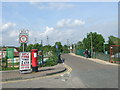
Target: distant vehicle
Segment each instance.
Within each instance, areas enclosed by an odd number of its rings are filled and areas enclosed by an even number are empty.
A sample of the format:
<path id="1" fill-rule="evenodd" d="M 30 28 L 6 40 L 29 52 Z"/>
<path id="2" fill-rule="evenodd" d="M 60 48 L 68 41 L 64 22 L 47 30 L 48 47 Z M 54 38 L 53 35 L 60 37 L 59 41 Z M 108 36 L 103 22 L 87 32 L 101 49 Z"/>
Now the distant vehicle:
<path id="1" fill-rule="evenodd" d="M 113 58 L 120 58 L 120 53 L 117 53 L 111 56 Z"/>

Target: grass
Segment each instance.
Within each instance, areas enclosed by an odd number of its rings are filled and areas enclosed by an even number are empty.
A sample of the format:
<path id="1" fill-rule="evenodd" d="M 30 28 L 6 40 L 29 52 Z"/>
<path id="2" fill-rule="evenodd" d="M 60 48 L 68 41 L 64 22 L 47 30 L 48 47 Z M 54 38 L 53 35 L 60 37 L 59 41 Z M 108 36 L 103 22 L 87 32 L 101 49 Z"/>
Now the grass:
<path id="1" fill-rule="evenodd" d="M 13 70 L 18 70 L 19 68 L 20 67 L 14 68 L 16 67 L 8 67 L 6 68 L 2 68 L 2 71 Z M 0 70 L 1 72 L 1 68 Z"/>

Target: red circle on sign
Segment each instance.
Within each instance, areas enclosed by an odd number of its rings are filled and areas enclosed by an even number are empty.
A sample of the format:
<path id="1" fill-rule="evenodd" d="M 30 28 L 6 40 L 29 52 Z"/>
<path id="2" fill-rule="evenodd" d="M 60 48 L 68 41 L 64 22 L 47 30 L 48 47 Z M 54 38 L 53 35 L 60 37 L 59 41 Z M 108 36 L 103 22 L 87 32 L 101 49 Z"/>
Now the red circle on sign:
<path id="1" fill-rule="evenodd" d="M 20 42 L 25 43 L 26 43 L 28 39 L 26 35 L 22 35 L 20 38 Z"/>

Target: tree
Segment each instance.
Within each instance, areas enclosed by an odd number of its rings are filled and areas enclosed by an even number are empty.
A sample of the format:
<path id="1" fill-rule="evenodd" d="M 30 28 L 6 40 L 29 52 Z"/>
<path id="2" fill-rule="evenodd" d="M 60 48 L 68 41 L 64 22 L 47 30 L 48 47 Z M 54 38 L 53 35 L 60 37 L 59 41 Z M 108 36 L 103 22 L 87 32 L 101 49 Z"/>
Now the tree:
<path id="1" fill-rule="evenodd" d="M 62 45 L 61 42 L 56 42 L 54 46 L 56 47 L 57 44 L 58 48 L 59 49 L 61 50 L 62 49 Z"/>
<path id="2" fill-rule="evenodd" d="M 63 53 L 69 53 L 68 47 L 69 46 L 65 45 L 62 47 Z"/>
<path id="3" fill-rule="evenodd" d="M 48 52 L 52 50 L 52 47 L 49 45 L 47 45 L 43 47 L 43 51 L 46 52 Z"/>
<path id="4" fill-rule="evenodd" d="M 120 39 L 116 37 L 112 36 L 110 36 L 108 37 L 109 41 L 108 39 L 109 46 L 112 45 L 120 45 Z"/>
<path id="5" fill-rule="evenodd" d="M 22 42 L 19 48 L 20 52 L 22 52 L 23 50 L 23 44 L 24 44 L 24 51 L 26 51 L 27 49 L 27 43 L 23 43 Z"/>
<path id="6" fill-rule="evenodd" d="M 104 46 L 107 46 L 105 48 L 108 52 L 109 53 L 110 53 L 109 49 L 110 51 L 110 46 L 113 45 L 120 45 L 120 38 L 118 38 L 114 36 L 109 36 L 108 39 L 108 44 Z M 117 50 L 119 48 L 118 46 Z"/>
<path id="7" fill-rule="evenodd" d="M 96 32 L 93 33 L 91 32 L 87 34 L 87 38 L 84 38 L 83 41 L 84 48 L 89 49 L 91 49 L 91 42 L 92 42 L 92 49 L 94 49 L 94 51 L 102 52 L 103 50 L 103 46 L 105 41 L 102 35 L 101 34 L 97 34 Z M 91 41 L 91 40 L 92 40 L 92 41 Z"/>
<path id="8" fill-rule="evenodd" d="M 27 47 L 27 51 L 30 52 L 31 50 L 31 48 L 32 50 L 34 45 L 33 44 L 29 44 Z"/>
<path id="9" fill-rule="evenodd" d="M 42 46 L 41 44 L 37 43 L 33 45 L 33 49 L 36 49 L 41 50 Z"/>
<path id="10" fill-rule="evenodd" d="M 80 41 L 78 41 L 76 45 L 76 48 L 79 49 L 84 49 L 84 46 L 82 42 Z"/>

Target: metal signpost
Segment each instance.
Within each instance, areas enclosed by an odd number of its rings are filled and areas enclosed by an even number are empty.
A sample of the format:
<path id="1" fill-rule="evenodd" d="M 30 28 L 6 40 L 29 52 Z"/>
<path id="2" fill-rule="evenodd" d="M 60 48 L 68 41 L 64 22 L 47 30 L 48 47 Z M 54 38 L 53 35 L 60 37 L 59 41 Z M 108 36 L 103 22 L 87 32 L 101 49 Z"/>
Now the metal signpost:
<path id="1" fill-rule="evenodd" d="M 20 68 L 19 66 L 20 73 L 31 72 L 31 53 L 29 52 L 20 52 Z"/>
<path id="2" fill-rule="evenodd" d="M 20 55 L 20 66 L 19 67 L 20 73 L 26 73 L 31 72 L 31 56 L 30 52 L 25 52 L 25 51 L 24 47 L 25 48 L 24 44 L 27 43 L 28 43 L 28 35 L 29 31 L 27 30 L 21 30 L 19 34 L 19 42 L 23 44 L 23 52 L 20 52 L 19 57 Z"/>
<path id="3" fill-rule="evenodd" d="M 24 51 L 24 44 L 27 43 L 28 43 L 28 30 L 22 30 L 21 32 L 20 30 L 19 38 L 19 42 L 23 44 L 23 53 Z"/>

